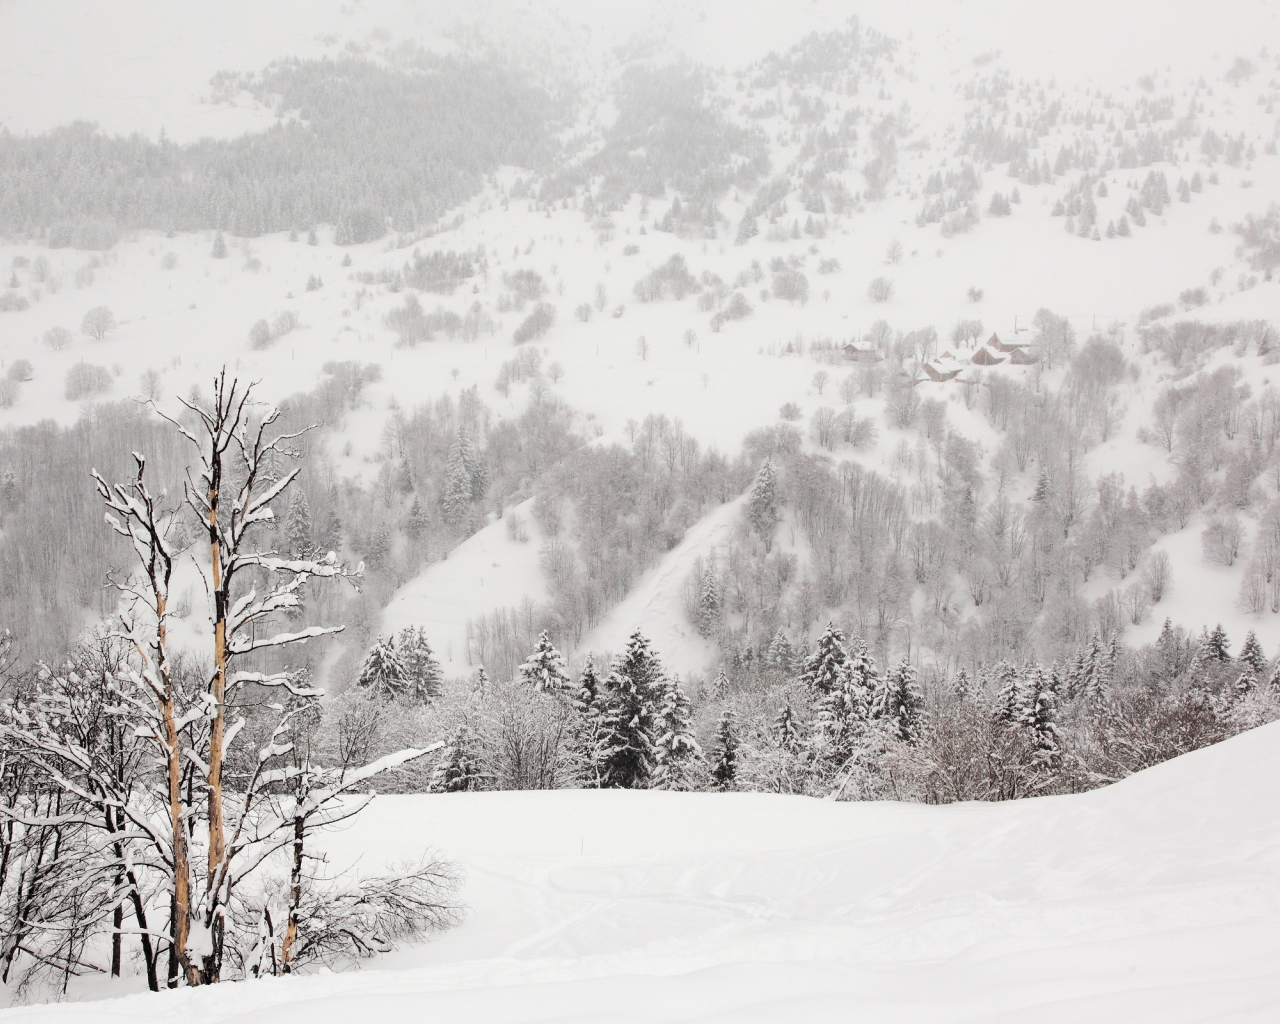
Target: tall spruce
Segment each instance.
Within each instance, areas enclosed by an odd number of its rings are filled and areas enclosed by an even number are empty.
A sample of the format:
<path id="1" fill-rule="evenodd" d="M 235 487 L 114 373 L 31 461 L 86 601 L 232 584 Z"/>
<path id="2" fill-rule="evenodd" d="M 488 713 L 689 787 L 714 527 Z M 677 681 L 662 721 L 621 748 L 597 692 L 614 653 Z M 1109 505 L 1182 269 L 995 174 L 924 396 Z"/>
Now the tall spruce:
<path id="1" fill-rule="evenodd" d="M 425 700 L 439 695 L 443 684 L 443 672 L 423 628 L 406 627 L 396 638 L 395 652 L 404 670 L 405 694 L 419 700 Z"/>
<path id="2" fill-rule="evenodd" d="M 767 551 L 771 546 L 773 535 L 780 518 L 780 498 L 776 470 L 771 459 L 766 458 L 758 471 L 749 494 L 746 507 L 746 517 L 752 529 L 762 538 Z"/>
<path id="3" fill-rule="evenodd" d="M 379 633 L 366 656 L 357 679 L 357 685 L 377 697 L 386 698 L 398 697 L 405 693 L 408 683 L 406 670 L 395 648 L 393 639 L 384 637 Z"/>
<path id="4" fill-rule="evenodd" d="M 650 784 L 655 764 L 656 701 L 660 696 L 664 676 L 661 665 L 643 634 L 637 629 L 629 639 L 626 650 L 614 662 L 606 682 L 596 747 L 596 756 L 601 786 L 605 788 L 639 788 Z"/>
<path id="5" fill-rule="evenodd" d="M 540 633 L 536 648 L 518 670 L 518 674 L 520 681 L 536 690 L 556 694 L 569 694 L 574 687 L 563 657 L 556 647 L 551 643 L 548 632 L 544 630 Z"/>
<path id="6" fill-rule="evenodd" d="M 736 729 L 734 712 L 727 708 L 722 711 L 717 727 L 711 774 L 712 780 L 718 788 L 725 789 L 730 788 L 737 778 L 739 741 Z"/>
<path id="7" fill-rule="evenodd" d="M 656 718 L 655 763 L 653 778 L 653 788 L 671 790 L 695 789 L 703 756 L 692 726 L 692 705 L 676 677 L 664 681 Z"/>
<path id="8" fill-rule="evenodd" d="M 453 732 L 433 773 L 430 791 L 436 793 L 446 793 L 472 791 L 480 788 L 484 778 L 474 736 L 466 724 L 462 722 Z"/>

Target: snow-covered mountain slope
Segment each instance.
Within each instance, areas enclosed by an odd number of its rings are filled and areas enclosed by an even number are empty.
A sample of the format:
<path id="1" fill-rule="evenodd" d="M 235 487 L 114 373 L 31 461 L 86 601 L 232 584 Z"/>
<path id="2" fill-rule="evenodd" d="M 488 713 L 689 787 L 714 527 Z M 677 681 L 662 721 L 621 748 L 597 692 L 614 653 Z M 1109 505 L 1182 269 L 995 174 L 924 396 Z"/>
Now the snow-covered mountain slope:
<path id="1" fill-rule="evenodd" d="M 215 102 L 210 77 L 219 71 L 257 72 L 275 58 L 357 55 L 391 63 L 401 43 L 474 54 L 496 49 L 575 97 L 556 166 L 494 171 L 479 194 L 451 209 L 432 230 L 337 248 L 332 225 L 319 225 L 316 247 L 277 232 L 230 242 L 229 258 L 212 260 L 213 232 L 133 231 L 105 255 L 48 247 L 40 235 L 0 243 L 14 308 L 0 314 L 0 366 L 29 359 L 31 378 L 0 411 L 0 426 L 75 420 L 85 404 L 64 397 L 64 378 L 81 361 L 103 366 L 113 380 L 105 400 L 138 395 L 148 370 L 162 394 L 186 393 L 222 363 L 262 381 L 262 395 L 276 400 L 316 385 L 333 360 L 378 364 L 383 375 L 331 429 L 332 479 L 369 487 L 397 456 L 382 434 L 389 415 L 474 386 L 495 417 L 518 415 L 532 394 L 525 382 L 499 392 L 495 383 L 524 310 L 510 304 L 505 274 L 540 273 L 558 322 L 536 345 L 550 374 L 538 381 L 592 425 L 592 441 L 625 443 L 629 422 L 663 414 L 731 458 L 751 430 L 775 423 L 785 402 L 803 430 L 818 410 L 849 408 L 880 425 L 878 445 L 831 455 L 906 482 L 902 451 L 923 444 L 920 429 L 888 426 L 881 395 L 837 399 L 839 381 L 853 368 L 814 359 L 815 348 L 866 336 L 878 323 L 894 334 L 933 327 L 946 348 L 952 323 L 971 317 L 1008 340 L 1043 307 L 1067 318 L 1082 340 L 1096 331 L 1116 339 L 1141 376 L 1124 387 L 1117 435 L 1085 454 L 1088 476 L 1120 471 L 1137 488 L 1175 476 L 1174 458 L 1135 437 L 1174 369 L 1144 353 L 1136 329 L 1142 311 L 1203 289 L 1182 313 L 1208 324 L 1275 317 L 1275 286 L 1252 267 L 1231 227 L 1280 199 L 1280 157 L 1275 156 L 1275 60 L 1259 51 L 1280 15 L 1260 0 L 1240 0 L 1176 17 L 1151 0 L 1113 7 L 1094 0 L 1047 14 L 1001 0 L 738 5 L 722 0 L 520 3 L 515 0 L 195 5 L 180 19 L 164 5 L 138 0 L 124 19 L 94 5 L 0 3 L 0 124 L 19 133 L 95 117 L 107 132 L 166 132 L 175 141 L 265 127 L 277 116 L 245 93 Z M 705 64 L 708 103 L 761 140 L 770 162 L 760 181 L 716 193 L 714 232 L 656 229 L 676 194 L 621 200 L 604 216 L 587 212 L 606 205 L 597 174 L 549 201 L 538 190 L 599 150 L 610 126 L 622 74 L 683 56 Z M 409 588 L 385 625 L 422 617 L 438 650 L 460 650 L 465 621 L 540 593 L 534 544 L 521 555 L 518 586 L 480 586 L 505 535 L 497 525 L 490 538 L 460 548 Z M 442 338 L 404 349 L 384 319 L 413 291 L 388 282 L 414 250 L 478 253 L 485 269 L 451 295 L 423 292 L 421 303 L 461 317 L 478 304 L 494 327 L 472 343 Z M 1235 637 L 1252 627 L 1270 651 L 1280 644 L 1280 616 L 1244 617 L 1235 608 L 1243 568 L 1203 565 L 1197 547 L 1203 516 L 1158 543 L 1174 556 L 1175 586 L 1165 612 L 1192 629 L 1224 619 Z M 676 602 L 688 547 L 668 555 L 586 641 L 611 647 L 650 614 L 662 620 L 681 672 L 705 668 Z M 852 14 L 870 34 L 847 83 L 813 60 L 789 77 L 766 59 L 813 32 L 846 29 Z M 1153 171 L 1176 183 L 1200 172 L 1204 188 L 1167 202 L 1128 237 L 1105 237 Z M 931 179 L 968 167 L 981 182 L 963 202 L 984 215 L 967 230 L 946 231 L 921 208 L 957 196 Z M 637 281 L 676 254 L 705 285 L 702 295 L 644 303 L 633 295 Z M 921 382 L 919 394 L 947 399 L 948 427 L 981 444 L 988 464 L 1004 438 L 952 388 Z M 120 326 L 101 341 L 80 336 L 53 352 L 39 342 L 51 327 L 75 329 L 88 309 L 107 304 Z M 739 246 L 734 235 L 764 180 L 787 178 L 786 199 L 759 213 L 759 234 Z M 1097 241 L 1051 211 L 1081 187 L 1097 209 Z M 249 343 L 251 324 L 295 312 L 302 326 L 263 349 Z M 893 140 L 894 170 L 882 195 L 873 199 L 866 172 L 884 139 Z M 711 290 L 737 291 L 753 312 L 714 329 Z M 844 189 L 840 212 L 830 189 L 819 228 L 800 234 L 823 174 Z M 796 267 L 808 277 L 807 302 L 779 299 L 771 273 Z M 1271 383 L 1266 363 L 1226 353 L 1256 395 Z M 1036 467 L 999 483 L 1020 504 L 1036 486 Z M 1013 166 L 994 138 L 1029 144 L 1033 168 Z M 1008 217 L 986 215 L 995 192 L 1021 194 Z M 1206 149 L 1207 133 L 1240 147 L 1234 159 Z M 1082 596 L 1092 602 L 1118 583 L 1097 575 Z M 837 159 L 821 175 L 814 149 L 832 142 Z M 1156 154 L 1131 163 L 1125 154 L 1157 135 Z M 867 292 L 876 277 L 892 282 L 892 297 L 877 302 Z M 1150 640 L 1164 615 L 1156 615 L 1127 639 Z M 707 509 L 707 532 L 727 523 L 725 509 Z M 1233 60 L 1249 55 L 1252 72 L 1229 78 Z M 1028 381 L 1033 371 L 1003 366 L 992 373 Z M 665 580 L 659 615 L 651 585 Z"/>
<path id="2" fill-rule="evenodd" d="M 379 798 L 352 829 L 325 838 L 331 870 L 374 871 L 434 846 L 466 869 L 467 921 L 431 944 L 408 948 L 356 973 L 255 982 L 103 1002 L 9 1010 L 4 1018 L 26 1024 L 189 1019 L 193 1024 L 450 1020 L 478 1023 L 649 1021 L 1126 1022 L 1275 1021 L 1280 1011 L 1273 967 L 1280 952 L 1280 834 L 1273 811 L 1280 798 L 1280 725 L 1270 725 L 1088 794 L 981 805 L 845 804 L 766 795 L 599 791 L 465 794 Z"/>

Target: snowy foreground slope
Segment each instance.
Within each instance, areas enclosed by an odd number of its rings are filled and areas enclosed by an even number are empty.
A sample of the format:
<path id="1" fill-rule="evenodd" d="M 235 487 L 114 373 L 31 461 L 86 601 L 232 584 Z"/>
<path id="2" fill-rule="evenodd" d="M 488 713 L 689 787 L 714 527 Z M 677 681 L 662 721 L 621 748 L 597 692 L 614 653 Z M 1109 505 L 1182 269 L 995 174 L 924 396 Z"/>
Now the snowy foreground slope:
<path id="1" fill-rule="evenodd" d="M 1280 1019 L 1280 988 L 1276 981 L 1280 903 L 1280 725 L 1270 725 L 1085 795 L 987 805 L 840 804 L 766 795 L 575 791 L 380 798 L 353 829 L 329 838 L 330 865 L 372 870 L 435 845 L 466 867 L 467 923 L 434 943 L 402 951 L 364 971 L 7 1011 L 5 1020 L 66 1024 L 107 1021 L 263 1022 L 444 1021 L 489 1024 L 526 1022 L 737 1021 L 1161 1021 L 1272 1021 Z"/>

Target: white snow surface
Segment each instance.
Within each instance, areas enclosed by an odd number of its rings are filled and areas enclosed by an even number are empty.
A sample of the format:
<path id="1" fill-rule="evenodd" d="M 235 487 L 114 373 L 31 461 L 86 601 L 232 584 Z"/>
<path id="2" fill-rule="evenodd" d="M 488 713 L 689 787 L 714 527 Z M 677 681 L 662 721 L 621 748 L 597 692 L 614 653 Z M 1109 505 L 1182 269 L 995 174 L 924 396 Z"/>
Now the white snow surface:
<path id="1" fill-rule="evenodd" d="M 330 868 L 374 872 L 434 847 L 465 868 L 466 923 L 435 941 L 404 949 L 361 971 L 8 1010 L 2 1018 L 25 1024 L 88 1024 L 182 1020 L 189 1024 L 453 1021 L 474 1024 L 612 1022 L 1113 1022 L 1273 1021 L 1280 1018 L 1277 914 L 1280 910 L 1280 724 L 1272 724 L 1085 795 L 946 806 L 834 802 L 758 794 L 681 794 L 646 791 L 515 792 L 378 798 L 353 827 L 326 838 Z"/>

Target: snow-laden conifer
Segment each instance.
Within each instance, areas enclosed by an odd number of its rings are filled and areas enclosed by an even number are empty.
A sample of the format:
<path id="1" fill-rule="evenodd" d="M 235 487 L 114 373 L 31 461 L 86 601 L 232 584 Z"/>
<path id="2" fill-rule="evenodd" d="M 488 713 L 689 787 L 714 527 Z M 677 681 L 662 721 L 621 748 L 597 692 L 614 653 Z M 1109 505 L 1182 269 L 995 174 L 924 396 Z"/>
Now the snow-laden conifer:
<path id="1" fill-rule="evenodd" d="M 439 695 L 443 682 L 443 672 L 423 628 L 406 627 L 396 638 L 394 651 L 404 671 L 405 689 L 406 694 L 416 699 L 423 700 Z"/>
<path id="2" fill-rule="evenodd" d="M 747 500 L 746 517 L 751 527 L 763 540 L 767 550 L 771 545 L 772 537 L 780 517 L 780 500 L 776 470 L 771 459 L 766 458 L 757 473 Z"/>
<path id="3" fill-rule="evenodd" d="M 722 789 L 730 788 L 736 779 L 738 768 L 738 753 L 739 745 L 734 714 L 731 709 L 725 708 L 721 715 L 717 727 L 711 769 L 711 777 L 716 786 Z"/>
<path id="4" fill-rule="evenodd" d="M 357 679 L 357 686 L 380 698 L 394 698 L 405 694 L 408 684 L 407 672 L 395 648 L 393 639 L 379 634 L 366 656 Z"/>
<path id="5" fill-rule="evenodd" d="M 563 656 L 551 642 L 547 630 L 542 630 L 535 649 L 517 671 L 520 681 L 536 690 L 556 694 L 569 694 L 574 688 Z"/>
<path id="6" fill-rule="evenodd" d="M 481 787 L 484 777 L 475 739 L 467 725 L 463 722 L 452 733 L 440 760 L 434 770 L 431 785 L 431 792 L 442 793 L 473 791 Z"/>
<path id="7" fill-rule="evenodd" d="M 872 709 L 873 716 L 884 726 L 893 737 L 901 741 L 914 744 L 921 738 L 924 722 L 924 700 L 917 681 L 916 670 L 904 657 L 894 669 L 886 673 L 876 693 Z"/>
<path id="8" fill-rule="evenodd" d="M 703 755 L 695 736 L 691 722 L 692 706 L 677 678 L 664 680 L 656 716 L 655 765 L 653 779 L 653 788 L 671 790 L 685 790 L 694 788 L 698 779 Z"/>

